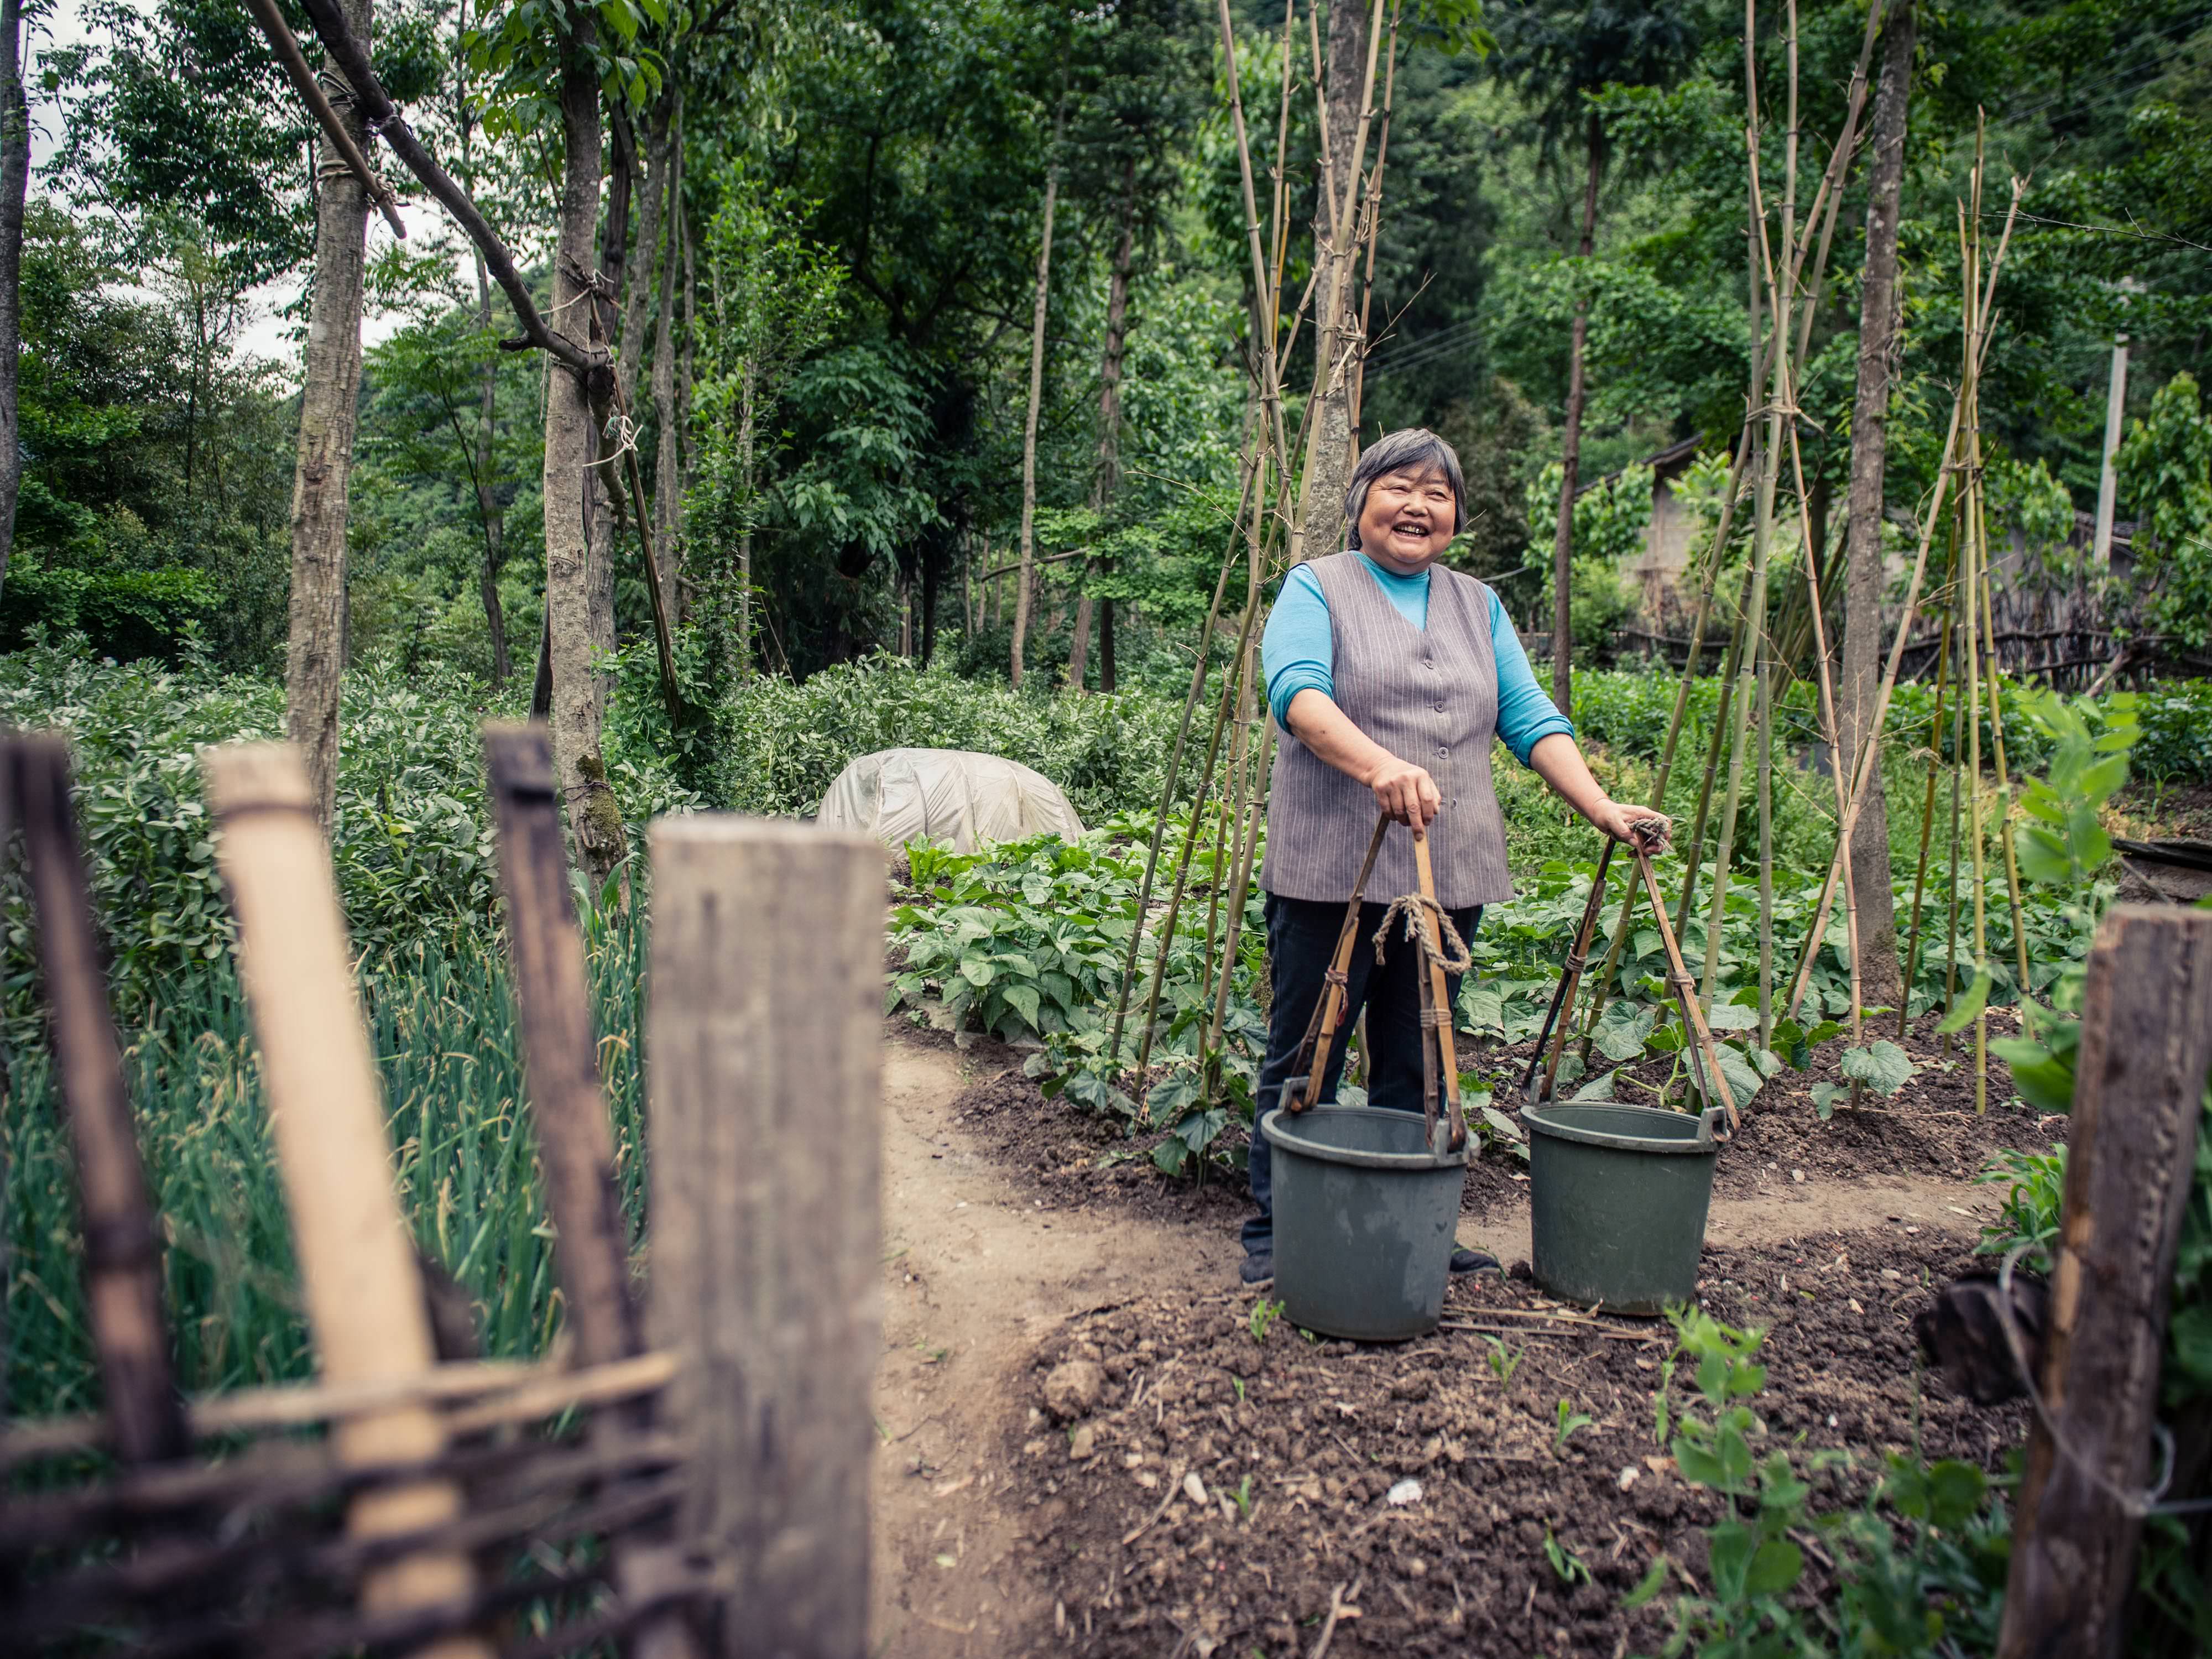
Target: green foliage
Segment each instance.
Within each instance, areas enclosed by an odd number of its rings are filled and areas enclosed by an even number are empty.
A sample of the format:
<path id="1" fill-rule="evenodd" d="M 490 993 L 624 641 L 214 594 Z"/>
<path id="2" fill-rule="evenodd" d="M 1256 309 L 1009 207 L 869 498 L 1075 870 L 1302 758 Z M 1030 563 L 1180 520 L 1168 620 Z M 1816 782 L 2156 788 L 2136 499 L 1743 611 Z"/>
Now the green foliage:
<path id="1" fill-rule="evenodd" d="M 2065 1164 L 2065 1147 L 2055 1145 L 2046 1155 L 2007 1148 L 1996 1152 L 1973 1178 L 1978 1184 L 2006 1186 L 2007 1190 L 1997 1220 L 1984 1227 L 1977 1254 L 2002 1255 L 2019 1247 L 2025 1249 L 2027 1266 L 2038 1271 L 2047 1271 L 2051 1264 L 2063 1204 Z"/>
<path id="2" fill-rule="evenodd" d="M 1694 1365 L 1695 1400 L 1679 1409 L 1671 1449 L 1683 1479 L 1723 1496 L 1726 1518 L 1708 1529 L 1707 1587 L 1677 1597 L 1669 1609 L 1674 1629 L 1662 1652 L 1715 1659 L 1929 1655 L 1955 1651 L 1945 1638 L 1962 1635 L 1984 1652 L 1993 1639 L 2009 1558 L 2006 1522 L 1979 1468 L 1949 1459 L 1932 1465 L 1893 1454 L 1865 1505 L 1856 1511 L 1817 1513 L 1808 1477 L 1850 1461 L 1848 1453 L 1816 1450 L 1800 1465 L 1790 1449 L 1769 1446 L 1769 1429 L 1753 1403 L 1765 1388 L 1766 1370 L 1756 1362 L 1765 1333 L 1732 1329 L 1696 1308 L 1668 1309 L 1678 1337 L 1677 1362 Z M 1796 1594 L 1806 1565 L 1802 1540 L 1823 1540 L 1838 1559 L 1838 1587 L 1832 1607 L 1808 1607 Z M 1636 1607 L 1664 1589 L 1670 1564 L 1662 1553 L 1624 1603 Z M 1667 1419 L 1669 1367 L 1655 1409 L 1662 1430 Z"/>
<path id="3" fill-rule="evenodd" d="M 370 948 L 361 967 L 365 1014 L 379 1066 L 400 1196 L 418 1244 L 470 1291 L 487 1357 L 525 1359 L 546 1353 L 562 1321 L 553 1246 L 524 1099 L 519 1042 L 502 951 L 483 927 L 437 943 Z M 301 1380 L 312 1374 L 312 1357 L 249 1019 L 227 960 L 165 978 L 122 1031 L 125 1081 L 151 1195 L 170 1232 L 163 1262 L 182 1385 L 196 1393 Z M 7 1387 L 12 1409 L 25 1415 L 96 1411 L 101 1403 L 83 1298 L 74 1167 L 49 1048 L 11 1029 L 8 1057 L 12 1105 L 0 1123 L 6 1243 Z M 585 933 L 623 1211 L 635 1240 L 641 1230 L 646 1171 L 640 1033 L 647 937 L 641 926 L 587 911 Z M 23 921 L 9 916 L 10 952 L 20 951 Z"/>
<path id="4" fill-rule="evenodd" d="M 1562 1398 L 1556 1403 L 1553 1449 L 1555 1457 L 1563 1457 L 1568 1443 L 1575 1433 L 1592 1425 L 1595 1420 L 1590 1415 L 1574 1410 L 1569 1399 Z"/>
<path id="5" fill-rule="evenodd" d="M 1249 1320 L 1249 1328 L 1255 1344 L 1264 1345 L 1268 1330 L 1283 1312 L 1283 1304 L 1262 1296 L 1255 1304 Z"/>
<path id="6" fill-rule="evenodd" d="M 64 730 L 72 741 L 77 781 L 76 805 L 117 1002 L 126 1019 L 141 1021 L 172 982 L 182 983 L 226 959 L 232 933 L 200 790 L 198 751 L 204 744 L 284 734 L 282 689 L 264 680 L 143 663 L 121 666 L 91 661 L 79 647 L 62 644 L 0 656 L 0 723 Z M 358 948 L 384 951 L 419 944 L 452 948 L 484 928 L 497 901 L 478 723 L 487 714 L 466 684 L 369 665 L 345 677 L 332 856 L 351 933 Z M 0 880 L 6 969 L 0 1019 L 9 1042 L 29 1047 L 39 1028 L 26 889 L 19 870 Z M 654 812 L 696 806 L 653 757 L 612 750 L 610 774 L 636 834 Z"/>
<path id="7" fill-rule="evenodd" d="M 1486 1335 L 1485 1340 L 1487 1348 L 1486 1361 L 1494 1377 L 1503 1386 L 1510 1386 L 1514 1374 L 1525 1355 L 1525 1349 L 1510 1347 L 1503 1339 L 1494 1335 Z"/>
<path id="8" fill-rule="evenodd" d="M 780 677 L 760 676 L 737 687 L 730 700 L 729 726 L 710 794 L 736 810 L 766 814 L 811 813 L 834 777 L 854 757 L 899 745 L 964 749 L 999 754 L 1031 766 L 1060 785 L 1087 822 L 1098 822 L 1119 810 L 1146 810 L 1154 805 L 1181 707 L 1141 692 L 1080 697 L 969 681 L 942 665 L 918 671 L 896 658 L 878 657 L 823 670 L 797 684 Z M 1186 764 L 1185 787 L 1197 781 Z"/>
<path id="9" fill-rule="evenodd" d="M 2200 410 L 2197 381 L 2186 372 L 2177 374 L 2154 397 L 2148 418 L 2134 420 L 2115 457 L 2121 496 L 2136 506 L 2139 519 L 2137 577 L 2155 587 L 2148 613 L 2156 627 L 2201 651 L 2212 638 L 2212 420 Z"/>

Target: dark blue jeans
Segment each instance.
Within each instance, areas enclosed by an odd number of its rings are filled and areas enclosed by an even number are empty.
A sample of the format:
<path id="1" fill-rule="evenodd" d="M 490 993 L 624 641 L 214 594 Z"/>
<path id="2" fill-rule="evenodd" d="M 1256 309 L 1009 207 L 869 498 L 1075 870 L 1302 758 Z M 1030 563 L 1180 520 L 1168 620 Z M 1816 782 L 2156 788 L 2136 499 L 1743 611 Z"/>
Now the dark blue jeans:
<path id="1" fill-rule="evenodd" d="M 1345 1060 L 1346 1039 L 1364 1007 L 1370 1106 L 1419 1113 L 1423 1109 L 1419 951 L 1395 922 L 1382 965 L 1377 967 L 1371 939 L 1389 907 L 1381 902 L 1363 904 L 1358 937 L 1347 971 L 1347 1002 L 1329 1058 L 1320 1099 L 1334 1101 Z M 1257 1103 L 1261 1114 L 1278 1104 L 1278 1091 L 1297 1062 L 1302 1039 L 1325 986 L 1325 975 L 1340 933 L 1346 904 L 1268 895 L 1265 901 L 1273 996 L 1267 1050 L 1260 1072 Z M 1272 1150 L 1255 1123 L 1249 1155 L 1249 1182 L 1260 1213 L 1243 1224 L 1243 1240 L 1249 1252 L 1272 1249 Z M 1480 918 L 1480 906 L 1447 912 L 1463 939 L 1472 940 Z M 1450 975 L 1446 983 L 1455 1006 L 1461 977 Z"/>

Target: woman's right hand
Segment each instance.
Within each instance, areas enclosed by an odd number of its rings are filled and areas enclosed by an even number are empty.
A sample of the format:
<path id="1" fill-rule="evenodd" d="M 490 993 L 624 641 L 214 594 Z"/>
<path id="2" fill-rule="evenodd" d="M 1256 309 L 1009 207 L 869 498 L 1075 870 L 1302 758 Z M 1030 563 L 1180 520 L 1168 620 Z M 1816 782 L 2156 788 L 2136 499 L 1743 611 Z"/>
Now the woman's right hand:
<path id="1" fill-rule="evenodd" d="M 1398 823 L 1425 830 L 1441 808 L 1441 793 L 1436 783 L 1425 769 L 1389 757 L 1366 779 L 1382 812 Z"/>

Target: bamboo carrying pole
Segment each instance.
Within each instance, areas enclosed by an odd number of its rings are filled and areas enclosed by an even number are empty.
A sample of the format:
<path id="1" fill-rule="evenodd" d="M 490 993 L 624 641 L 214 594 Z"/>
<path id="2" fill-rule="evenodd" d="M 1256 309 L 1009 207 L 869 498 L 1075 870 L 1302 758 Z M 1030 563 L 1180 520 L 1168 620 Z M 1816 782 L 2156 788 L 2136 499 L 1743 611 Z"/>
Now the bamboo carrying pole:
<path id="1" fill-rule="evenodd" d="M 117 1453 L 125 1464 L 144 1465 L 183 1456 L 191 1443 L 172 1365 L 159 1236 L 142 1165 L 97 942 L 70 794 L 71 770 L 66 738 L 43 735 L 11 738 L 6 746 L 7 793 L 22 830 L 56 1069 L 65 1102 L 81 1205 L 87 1313 L 104 1391 L 105 1413 Z"/>
<path id="2" fill-rule="evenodd" d="M 393 1186 L 380 1085 L 351 973 L 343 918 L 303 761 L 291 744 L 239 744 L 207 750 L 203 762 L 217 838 L 217 859 L 239 926 L 239 964 L 251 1010 L 320 1375 L 333 1385 L 419 1376 L 435 1363 L 422 1281 Z M 401 1556 L 362 1574 L 361 1601 L 370 1613 L 394 1613 L 466 1599 L 475 1586 L 471 1560 L 460 1552 L 426 1551 Z M 446 1432 L 436 1412 L 414 1404 L 353 1417 L 331 1431 L 340 1462 L 363 1466 L 430 1459 L 443 1450 Z M 451 1481 L 423 1480 L 359 1495 L 349 1507 L 349 1535 L 366 1539 L 434 1526 L 460 1515 L 462 1495 Z M 491 1651 L 481 1639 L 456 1635 L 423 1650 L 443 1659 L 470 1659 Z"/>

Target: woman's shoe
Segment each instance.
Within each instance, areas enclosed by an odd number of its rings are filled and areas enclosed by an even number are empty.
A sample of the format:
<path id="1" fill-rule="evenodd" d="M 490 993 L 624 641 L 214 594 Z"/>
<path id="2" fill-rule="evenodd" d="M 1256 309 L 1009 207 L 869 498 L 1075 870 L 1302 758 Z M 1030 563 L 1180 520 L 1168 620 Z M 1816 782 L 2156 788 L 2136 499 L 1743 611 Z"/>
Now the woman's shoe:
<path id="1" fill-rule="evenodd" d="M 1450 1258 L 1449 1271 L 1453 1276 L 1484 1272 L 1503 1272 L 1502 1265 L 1497 1257 L 1488 1253 L 1463 1247 L 1455 1247 Z"/>
<path id="2" fill-rule="evenodd" d="M 1249 1251 L 1240 1267 L 1240 1279 L 1245 1285 L 1260 1285 L 1272 1281 L 1274 1273 L 1272 1249 Z"/>

